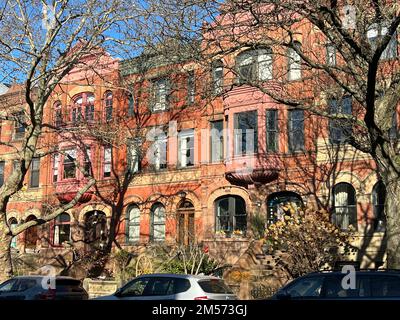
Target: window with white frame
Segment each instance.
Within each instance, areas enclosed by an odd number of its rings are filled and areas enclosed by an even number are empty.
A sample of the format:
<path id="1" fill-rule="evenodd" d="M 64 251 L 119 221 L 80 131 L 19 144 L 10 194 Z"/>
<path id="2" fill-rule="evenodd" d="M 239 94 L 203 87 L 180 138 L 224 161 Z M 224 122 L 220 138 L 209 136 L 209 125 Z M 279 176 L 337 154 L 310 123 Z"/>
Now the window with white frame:
<path id="1" fill-rule="evenodd" d="M 213 62 L 212 67 L 213 88 L 213 91 L 215 95 L 217 95 L 221 93 L 223 89 L 223 62 L 220 60 L 218 60 Z"/>
<path id="2" fill-rule="evenodd" d="M 183 130 L 179 132 L 178 137 L 179 163 L 179 167 L 183 168 L 186 167 L 194 166 L 194 129 L 191 129 L 187 130 Z"/>
<path id="3" fill-rule="evenodd" d="M 288 79 L 291 80 L 299 80 L 301 77 L 301 58 L 297 51 L 293 48 L 288 48 Z M 300 50 L 301 46 L 300 42 L 295 42 L 294 45 L 297 50 Z"/>
<path id="4" fill-rule="evenodd" d="M 163 78 L 156 81 L 154 81 L 153 85 L 154 95 L 154 99 L 152 107 L 152 111 L 162 111 L 167 109 L 168 95 L 169 87 L 167 79 Z"/>
<path id="5" fill-rule="evenodd" d="M 237 65 L 237 71 L 239 75 L 239 83 L 245 83 L 249 81 L 264 81 L 272 79 L 272 50 L 268 48 L 258 49 L 245 51 L 239 54 L 236 61 Z"/>
<path id="6" fill-rule="evenodd" d="M 112 158 L 112 147 L 110 146 L 106 146 L 105 148 L 104 146 L 104 151 L 103 160 L 104 158 L 103 167 L 103 177 L 106 178 L 110 177 L 111 176 Z"/>
<path id="7" fill-rule="evenodd" d="M 151 215 L 150 236 L 152 241 L 164 241 L 165 239 L 165 217 L 166 219 L 165 207 L 160 203 L 156 203 L 152 206 L 151 211 Z"/>
<path id="8" fill-rule="evenodd" d="M 351 184 L 345 183 L 339 183 L 334 186 L 333 191 L 333 203 L 334 205 L 332 217 L 332 222 L 343 230 L 348 230 L 351 225 L 357 230 L 357 208 L 356 193 L 354 188 Z"/>
<path id="9" fill-rule="evenodd" d="M 247 111 L 234 114 L 234 135 L 235 139 L 234 144 L 234 154 L 240 156 L 240 155 L 253 154 L 257 152 L 258 148 L 258 121 L 257 110 Z"/>
<path id="10" fill-rule="evenodd" d="M 167 136 L 164 134 L 161 135 L 157 136 L 156 135 L 155 140 L 153 146 L 153 159 L 151 160 L 155 170 L 158 170 L 167 168 Z"/>
<path id="11" fill-rule="evenodd" d="M 219 120 L 215 121 L 211 121 L 210 123 L 210 127 L 211 131 L 210 130 L 211 158 L 211 163 L 221 162 L 223 160 L 224 154 L 224 139 L 223 124 L 223 120 Z"/>
<path id="12" fill-rule="evenodd" d="M 127 162 L 128 170 L 131 173 L 135 173 L 139 171 L 140 169 L 140 158 L 139 141 L 133 140 L 131 140 L 128 144 L 127 156 L 128 156 Z"/>
<path id="13" fill-rule="evenodd" d="M 332 44 L 330 43 L 326 45 L 326 61 L 327 65 L 331 66 L 335 66 L 336 64 L 336 47 Z"/>
<path id="14" fill-rule="evenodd" d="M 375 23 L 370 26 L 367 32 L 367 38 L 370 43 L 371 47 L 375 50 L 384 36 L 386 36 L 388 32 L 388 26 L 380 25 Z M 397 40 L 397 33 L 395 31 L 385 49 L 382 53 L 381 58 L 382 60 L 396 58 L 397 56 L 397 49 L 398 45 Z"/>
<path id="15" fill-rule="evenodd" d="M 57 216 L 57 217 L 54 222 L 53 235 L 53 245 L 58 246 L 62 245 L 62 244 L 70 241 L 71 239 L 71 226 L 70 215 L 67 213 L 62 213 L 61 215 Z"/>
<path id="16" fill-rule="evenodd" d="M 53 155 L 53 182 L 57 182 L 58 180 L 59 165 L 60 159 L 60 155 L 58 153 Z"/>
<path id="17" fill-rule="evenodd" d="M 134 204 L 133 204 L 128 207 L 127 214 L 127 240 L 129 243 L 138 242 L 140 238 L 140 210 L 138 206 Z"/>
<path id="18" fill-rule="evenodd" d="M 66 179 L 72 179 L 76 177 L 76 166 L 75 162 L 77 159 L 77 154 L 75 149 L 70 149 L 65 151 L 63 165 L 63 171 L 64 173 L 63 178 Z"/>

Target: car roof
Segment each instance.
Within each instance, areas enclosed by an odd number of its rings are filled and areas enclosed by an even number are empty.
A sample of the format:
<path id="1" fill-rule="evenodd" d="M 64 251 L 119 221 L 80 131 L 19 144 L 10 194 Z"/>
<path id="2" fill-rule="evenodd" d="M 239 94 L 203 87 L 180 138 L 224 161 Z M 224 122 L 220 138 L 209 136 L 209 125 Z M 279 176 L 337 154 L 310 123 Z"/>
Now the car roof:
<path id="1" fill-rule="evenodd" d="M 379 274 L 386 275 L 390 274 L 398 276 L 400 276 L 400 270 L 396 270 L 388 269 L 390 270 L 383 269 L 381 270 L 371 269 L 357 270 L 356 268 L 355 272 L 358 274 Z M 336 270 L 331 271 L 327 270 L 328 271 L 322 271 L 314 272 L 304 275 L 303 277 L 311 276 L 316 275 L 344 275 L 348 273 Z"/>
<path id="2" fill-rule="evenodd" d="M 40 275 L 24 275 L 20 276 L 16 276 L 11 279 L 41 279 L 45 277 L 49 277 L 50 276 Z M 55 276 L 56 280 L 77 280 L 78 282 L 78 279 L 72 278 L 74 277 L 64 276 Z"/>
<path id="3" fill-rule="evenodd" d="M 203 280 L 212 279 L 221 280 L 220 278 L 213 276 L 204 275 L 200 275 L 180 274 L 172 274 L 160 273 L 156 273 L 154 274 L 145 274 L 138 276 L 141 277 L 169 277 L 187 279 L 192 279 Z"/>

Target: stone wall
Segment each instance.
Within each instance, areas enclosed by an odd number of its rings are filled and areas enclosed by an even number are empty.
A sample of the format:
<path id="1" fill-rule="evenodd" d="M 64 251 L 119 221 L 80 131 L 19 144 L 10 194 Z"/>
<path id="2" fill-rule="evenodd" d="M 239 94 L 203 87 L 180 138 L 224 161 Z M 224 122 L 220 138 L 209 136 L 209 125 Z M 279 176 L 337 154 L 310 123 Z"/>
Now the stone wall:
<path id="1" fill-rule="evenodd" d="M 117 281 L 111 280 L 91 279 L 87 278 L 83 280 L 83 286 L 88 293 L 90 299 L 101 296 L 109 295 L 114 293 L 118 288 L 119 286 Z"/>

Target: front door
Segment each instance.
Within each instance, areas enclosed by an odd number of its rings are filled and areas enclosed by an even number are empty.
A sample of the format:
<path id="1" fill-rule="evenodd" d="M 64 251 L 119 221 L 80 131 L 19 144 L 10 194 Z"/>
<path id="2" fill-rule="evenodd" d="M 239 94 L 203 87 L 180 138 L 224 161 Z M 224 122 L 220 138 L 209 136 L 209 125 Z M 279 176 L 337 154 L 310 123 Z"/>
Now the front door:
<path id="1" fill-rule="evenodd" d="M 188 245 L 194 242 L 195 233 L 194 220 L 194 208 L 180 208 L 178 211 L 178 239 L 177 239 L 179 244 L 187 246 Z"/>

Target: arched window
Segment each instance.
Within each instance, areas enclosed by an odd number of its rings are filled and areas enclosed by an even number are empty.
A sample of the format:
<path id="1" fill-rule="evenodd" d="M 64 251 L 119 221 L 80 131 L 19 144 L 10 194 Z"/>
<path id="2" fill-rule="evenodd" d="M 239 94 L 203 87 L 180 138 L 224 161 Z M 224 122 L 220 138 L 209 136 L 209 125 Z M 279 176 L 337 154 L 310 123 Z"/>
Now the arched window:
<path id="1" fill-rule="evenodd" d="M 16 218 L 13 217 L 9 219 L 8 224 L 12 232 L 14 230 L 18 223 Z M 11 248 L 17 248 L 17 236 L 14 236 L 11 241 L 11 245 L 10 243 Z"/>
<path id="2" fill-rule="evenodd" d="M 85 236 L 86 250 L 90 251 L 94 249 L 103 249 L 105 245 L 107 238 L 107 222 L 105 213 L 101 211 L 96 210 L 86 213 L 85 218 Z"/>
<path id="3" fill-rule="evenodd" d="M 150 235 L 150 239 L 153 241 L 164 241 L 165 239 L 165 207 L 160 203 L 156 203 L 152 206 L 151 210 L 151 214 Z"/>
<path id="4" fill-rule="evenodd" d="M 195 210 L 193 205 L 190 201 L 186 200 L 182 201 L 178 207 L 177 214 L 177 240 L 179 244 L 184 245 L 188 245 L 194 242 L 195 236 L 195 225 L 194 221 L 195 217 Z"/>
<path id="5" fill-rule="evenodd" d="M 301 196 L 294 192 L 283 191 L 281 192 L 274 193 L 267 197 L 267 223 L 270 224 L 274 223 L 279 220 L 283 220 L 285 215 L 291 215 L 296 212 L 300 208 L 304 205 L 302 201 Z"/>
<path id="6" fill-rule="evenodd" d="M 215 202 L 216 228 L 216 232 L 224 232 L 229 235 L 235 232 L 245 235 L 247 228 L 247 219 L 246 206 L 245 202 L 241 197 L 237 196 L 225 196 L 218 198 Z"/>
<path id="7" fill-rule="evenodd" d="M 80 122 L 82 119 L 82 115 L 84 111 L 85 115 L 85 120 L 90 122 L 94 120 L 94 102 L 95 98 L 93 93 L 82 93 L 76 96 L 73 98 L 74 104 L 72 110 L 72 122 L 75 123 Z"/>
<path id="8" fill-rule="evenodd" d="M 62 116 L 62 106 L 60 101 L 58 101 L 54 103 L 53 112 L 54 110 L 54 117 L 53 122 L 54 120 L 54 125 L 55 127 L 59 127 L 61 126 L 63 121 Z"/>
<path id="9" fill-rule="evenodd" d="M 258 49 L 245 51 L 239 54 L 236 61 L 239 78 L 239 83 L 245 83 L 249 81 L 263 81 L 272 79 L 272 50 L 268 48 Z"/>
<path id="10" fill-rule="evenodd" d="M 223 88 L 223 63 L 221 60 L 217 60 L 213 62 L 212 67 L 213 88 L 213 92 L 217 95 L 221 93 Z"/>
<path id="11" fill-rule="evenodd" d="M 334 186 L 333 191 L 333 202 L 334 206 L 333 210 L 332 221 L 335 224 L 343 230 L 347 230 L 351 225 L 357 230 L 357 210 L 356 193 L 354 188 L 351 184 L 345 183 L 339 183 Z"/>
<path id="12" fill-rule="evenodd" d="M 385 229 L 386 220 L 384 206 L 385 206 L 386 194 L 386 190 L 385 186 L 382 181 L 378 181 L 374 186 L 372 192 L 372 200 L 374 216 L 374 230 L 380 232 L 384 231 Z"/>
<path id="13" fill-rule="evenodd" d="M 140 238 L 140 210 L 138 206 L 134 204 L 133 205 L 129 205 L 127 211 L 127 217 L 126 230 L 127 242 L 131 243 L 134 242 L 139 242 Z"/>
<path id="14" fill-rule="evenodd" d="M 28 251 L 34 251 L 36 250 L 36 246 L 39 239 L 37 226 L 32 226 L 34 227 L 31 227 L 25 231 L 25 249 Z M 33 215 L 31 215 L 27 217 L 26 222 L 36 220 L 36 217 Z"/>
<path id="15" fill-rule="evenodd" d="M 54 220 L 53 237 L 53 244 L 56 246 L 62 245 L 64 242 L 68 242 L 72 239 L 70 239 L 71 235 L 71 228 L 70 215 L 67 213 L 62 213 L 61 215 L 57 216 L 58 217 Z"/>
<path id="16" fill-rule="evenodd" d="M 105 120 L 108 121 L 112 120 L 113 106 L 113 96 L 112 92 L 109 91 L 105 93 Z"/>

